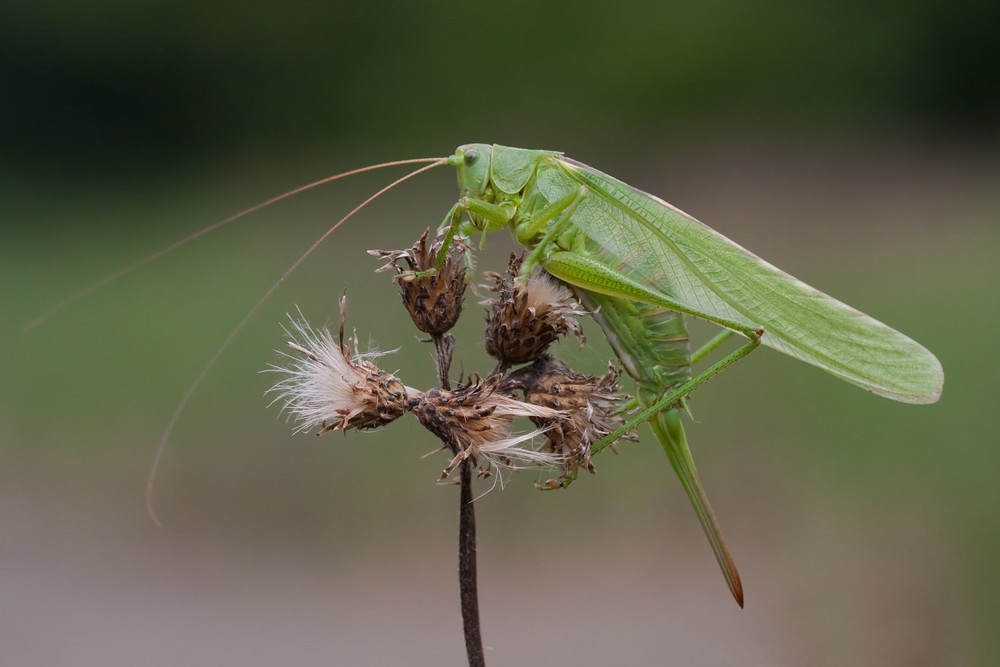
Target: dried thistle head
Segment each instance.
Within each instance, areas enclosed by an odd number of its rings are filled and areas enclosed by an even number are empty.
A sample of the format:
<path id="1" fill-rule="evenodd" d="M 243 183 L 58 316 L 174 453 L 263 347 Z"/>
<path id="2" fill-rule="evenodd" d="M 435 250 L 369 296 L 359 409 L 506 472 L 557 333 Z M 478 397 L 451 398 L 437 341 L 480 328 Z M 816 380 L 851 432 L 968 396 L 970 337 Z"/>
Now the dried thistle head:
<path id="1" fill-rule="evenodd" d="M 271 365 L 270 369 L 285 376 L 268 391 L 276 394 L 275 402 L 282 401 L 287 412 L 299 422 L 296 432 L 319 428 L 317 436 L 331 430 L 373 429 L 393 421 L 409 410 L 408 390 L 397 377 L 380 369 L 372 360 L 385 353 L 374 351 L 360 353 L 356 334 L 344 340 L 344 323 L 346 301 L 346 296 L 341 300 L 341 320 L 339 342 L 334 341 L 329 329 L 314 330 L 304 319 L 291 319 L 288 347 L 299 354 L 280 353 L 288 362 L 286 366 Z"/>
<path id="2" fill-rule="evenodd" d="M 487 274 L 497 282 L 492 289 L 500 294 L 487 316 L 486 339 L 487 352 L 505 366 L 529 362 L 539 358 L 557 338 L 571 332 L 583 342 L 582 328 L 575 316 L 585 314 L 567 289 L 543 272 L 537 272 L 525 278 L 519 275 L 522 258 L 511 255 L 506 275 Z"/>
<path id="3" fill-rule="evenodd" d="M 562 460 L 562 473 L 559 479 L 546 482 L 542 488 L 557 488 L 566 485 L 575 478 L 580 468 L 592 473 L 595 471 L 591 458 L 591 445 L 626 423 L 624 417 L 625 397 L 619 394 L 619 370 L 609 363 L 608 373 L 601 377 L 578 373 L 547 354 L 531 365 L 511 374 L 506 381 L 507 387 L 522 389 L 526 402 L 559 411 L 565 417 L 555 421 L 537 417 L 531 419 L 536 425 L 546 429 L 546 441 L 539 450 L 558 454 Z M 623 439 L 634 439 L 634 434 L 627 434 Z"/>
<path id="4" fill-rule="evenodd" d="M 507 468 L 513 469 L 531 466 L 551 466 L 561 464 L 561 454 L 553 451 L 542 452 L 525 445 L 544 431 L 538 430 L 519 435 L 511 435 L 512 420 L 516 417 L 529 417 L 557 424 L 560 416 L 558 411 L 542 406 L 523 402 L 502 391 L 503 378 L 497 374 L 483 380 L 475 380 L 452 391 L 441 389 L 430 389 L 415 400 L 412 410 L 422 424 L 451 448 L 456 455 L 440 476 L 443 480 L 464 460 L 471 459 L 478 468 L 480 476 L 489 476 L 494 469 Z"/>
<path id="5" fill-rule="evenodd" d="M 387 251 L 383 250 L 368 250 L 369 254 L 390 260 L 377 271 L 395 269 L 396 275 L 395 280 L 400 284 L 402 300 L 416 327 L 422 332 L 434 335 L 444 334 L 454 326 L 460 316 L 466 283 L 466 272 L 465 259 L 468 249 L 459 237 L 453 237 L 442 267 L 434 272 L 437 256 L 441 251 L 445 237 L 441 235 L 428 247 L 428 228 L 411 248 L 404 250 Z"/>

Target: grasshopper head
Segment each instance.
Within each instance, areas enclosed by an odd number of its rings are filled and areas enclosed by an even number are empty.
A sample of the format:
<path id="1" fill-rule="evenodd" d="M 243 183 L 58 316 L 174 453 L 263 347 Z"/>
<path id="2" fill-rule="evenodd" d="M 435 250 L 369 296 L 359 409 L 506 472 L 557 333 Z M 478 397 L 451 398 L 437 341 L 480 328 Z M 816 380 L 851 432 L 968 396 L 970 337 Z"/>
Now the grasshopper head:
<path id="1" fill-rule="evenodd" d="M 449 158 L 448 163 L 457 167 L 458 175 L 458 182 L 461 195 L 476 199 L 483 199 L 489 187 L 492 146 L 487 144 L 467 144 L 458 148 L 453 156 Z"/>

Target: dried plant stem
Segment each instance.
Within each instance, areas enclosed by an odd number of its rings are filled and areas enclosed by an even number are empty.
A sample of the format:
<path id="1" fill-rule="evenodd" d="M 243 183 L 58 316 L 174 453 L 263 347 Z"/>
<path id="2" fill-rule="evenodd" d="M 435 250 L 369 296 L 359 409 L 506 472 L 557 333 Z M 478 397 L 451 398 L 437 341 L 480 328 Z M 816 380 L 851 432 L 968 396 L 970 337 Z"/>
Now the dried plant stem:
<path id="1" fill-rule="evenodd" d="M 459 575 L 461 602 L 461 608 L 467 654 L 470 667 L 485 667 L 485 660 L 482 643 L 478 603 L 476 548 L 476 532 L 474 506 L 472 495 L 472 462 L 467 459 L 461 463 L 460 478 L 459 565 Z"/>
<path id="2" fill-rule="evenodd" d="M 459 547 L 459 575 L 461 610 L 467 655 L 470 667 L 486 667 L 482 643 L 478 601 L 476 533 L 474 505 L 472 494 L 472 461 L 467 459 L 462 462 L 460 470 Z M 454 347 L 454 338 L 449 334 L 432 334 L 431 338 L 435 346 L 435 357 L 439 382 L 442 389 L 450 389 L 449 373 Z M 458 453 L 453 446 L 453 453 Z"/>
<path id="3" fill-rule="evenodd" d="M 450 389 L 449 373 L 454 347 L 454 337 L 449 334 L 440 335 L 436 334 L 432 334 L 432 338 L 435 348 L 435 355 L 438 377 L 441 388 L 446 389 Z"/>

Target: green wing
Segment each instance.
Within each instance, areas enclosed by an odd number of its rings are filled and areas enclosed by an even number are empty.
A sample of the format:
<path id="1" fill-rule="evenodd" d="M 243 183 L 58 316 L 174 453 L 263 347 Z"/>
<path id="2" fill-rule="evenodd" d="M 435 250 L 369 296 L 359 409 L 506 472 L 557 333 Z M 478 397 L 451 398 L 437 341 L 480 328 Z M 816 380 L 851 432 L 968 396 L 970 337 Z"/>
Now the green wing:
<path id="1" fill-rule="evenodd" d="M 578 162 L 554 156 L 540 164 L 536 173 L 538 190 L 550 201 L 556 201 L 584 184 L 590 192 L 572 216 L 571 222 L 601 247 L 600 261 L 704 314 L 707 319 L 725 320 L 764 330 L 762 344 L 819 367 L 840 378 L 882 396 L 907 403 L 932 403 L 939 399 L 943 382 L 942 366 L 931 352 L 905 335 L 789 275 L 671 205 Z"/>

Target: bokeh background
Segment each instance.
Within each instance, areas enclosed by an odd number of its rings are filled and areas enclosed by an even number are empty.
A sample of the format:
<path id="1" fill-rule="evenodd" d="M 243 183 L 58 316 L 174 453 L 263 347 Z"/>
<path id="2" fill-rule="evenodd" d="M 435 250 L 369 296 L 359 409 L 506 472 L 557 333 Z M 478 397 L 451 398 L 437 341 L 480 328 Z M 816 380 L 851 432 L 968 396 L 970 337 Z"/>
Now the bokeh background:
<path id="1" fill-rule="evenodd" d="M 26 335 L 21 326 L 79 288 L 253 202 L 330 173 L 382 160 L 441 155 L 470 140 L 558 150 L 665 198 L 786 270 L 910 334 L 938 354 L 946 371 L 945 397 L 935 406 L 907 406 L 876 398 L 768 350 L 753 355 L 696 394 L 689 433 L 700 469 L 744 577 L 747 609 L 734 605 L 666 458 L 647 439 L 597 460 L 599 472 L 558 493 L 535 492 L 536 475 L 521 473 L 479 499 L 481 609 L 490 665 L 990 665 L 1000 657 L 1000 503 L 996 352 L 1000 185 L 1000 4 L 980 2 L 599 3 L 595 2 L 105 2 L 4 3 L 0 11 L 0 661 L 4 665 L 462 664 L 464 659 L 455 572 L 457 487 L 434 484 L 447 459 L 410 416 L 375 434 L 295 437 L 265 394 L 286 314 L 298 308 L 313 322 L 336 321 L 336 297 L 347 288 L 359 337 L 400 352 L 384 361 L 414 387 L 433 383 L 432 359 L 366 248 L 403 248 L 441 219 L 455 197 L 452 173 L 442 169 L 396 189 L 340 230 L 253 318 L 200 386 L 177 425 L 157 483 L 158 530 L 144 512 L 142 490 L 155 443 L 185 390 L 232 328 L 294 259 L 338 217 L 393 176 L 379 172 L 298 197 L 189 245 L 72 305 Z M 469 298 L 454 368 L 484 373 L 481 309 Z M 578 367 L 599 372 L 610 355 L 592 323 L 586 350 L 565 342 L 559 353 Z M 481 257 L 482 269 L 500 269 L 511 243 L 499 233 Z"/>

